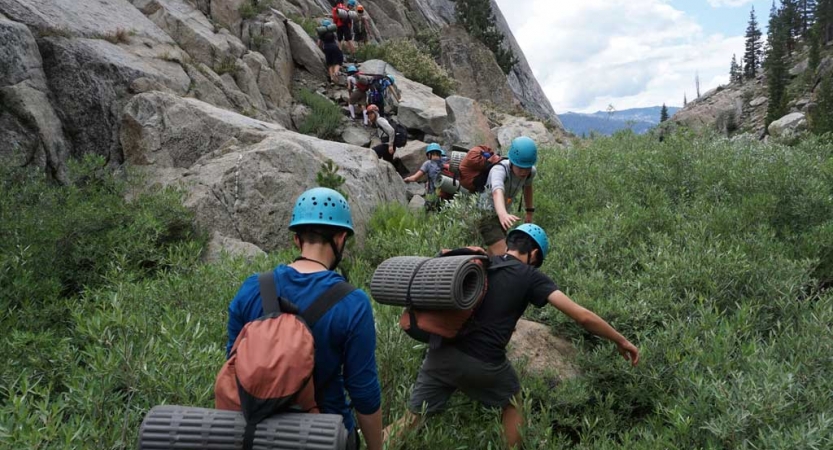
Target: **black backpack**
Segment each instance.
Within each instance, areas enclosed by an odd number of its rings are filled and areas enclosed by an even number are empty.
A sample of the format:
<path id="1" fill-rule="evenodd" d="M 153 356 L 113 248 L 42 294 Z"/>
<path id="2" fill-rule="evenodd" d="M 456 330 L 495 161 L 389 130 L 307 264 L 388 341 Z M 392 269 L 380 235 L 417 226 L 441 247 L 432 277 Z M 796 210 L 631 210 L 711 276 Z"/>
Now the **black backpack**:
<path id="1" fill-rule="evenodd" d="M 393 138 L 393 144 L 396 148 L 400 148 L 404 147 L 407 143 L 408 139 L 408 133 L 406 128 L 402 125 L 392 119 L 388 120 L 394 130 L 395 134 Z"/>

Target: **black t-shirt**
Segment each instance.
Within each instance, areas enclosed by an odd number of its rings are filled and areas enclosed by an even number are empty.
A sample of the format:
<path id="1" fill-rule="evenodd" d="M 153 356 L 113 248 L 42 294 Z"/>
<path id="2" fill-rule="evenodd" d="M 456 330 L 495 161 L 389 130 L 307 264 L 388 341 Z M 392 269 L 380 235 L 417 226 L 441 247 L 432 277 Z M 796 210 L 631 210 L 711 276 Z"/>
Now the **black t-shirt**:
<path id="1" fill-rule="evenodd" d="M 504 361 L 507 346 L 517 323 L 530 303 L 538 307 L 548 304 L 548 296 L 559 288 L 552 279 L 532 266 L 521 263 L 488 270 L 488 291 L 482 303 L 475 312 L 464 335 L 449 344 L 454 346 L 465 353 L 486 362 L 500 363 Z M 491 265 L 504 264 L 506 260 L 518 260 L 509 255 L 491 257 Z"/>
<path id="2" fill-rule="evenodd" d="M 327 44 L 338 43 L 336 33 L 328 31 L 319 36 L 324 44 Z"/>

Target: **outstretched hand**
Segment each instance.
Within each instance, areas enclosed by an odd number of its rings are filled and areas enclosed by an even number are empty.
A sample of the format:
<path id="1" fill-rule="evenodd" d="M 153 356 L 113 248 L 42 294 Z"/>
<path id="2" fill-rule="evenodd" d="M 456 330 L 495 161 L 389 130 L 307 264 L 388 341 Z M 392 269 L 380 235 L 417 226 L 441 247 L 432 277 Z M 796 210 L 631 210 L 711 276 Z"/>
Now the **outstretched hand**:
<path id="1" fill-rule="evenodd" d="M 618 352 L 622 355 L 624 359 L 630 361 L 632 366 L 636 366 L 639 361 L 639 350 L 633 344 L 626 340 L 625 341 L 617 344 Z"/>
<path id="2" fill-rule="evenodd" d="M 510 214 L 506 214 L 504 215 L 500 215 L 499 218 L 500 223 L 504 230 L 508 230 L 514 223 L 520 220 L 520 218 L 514 215 Z"/>

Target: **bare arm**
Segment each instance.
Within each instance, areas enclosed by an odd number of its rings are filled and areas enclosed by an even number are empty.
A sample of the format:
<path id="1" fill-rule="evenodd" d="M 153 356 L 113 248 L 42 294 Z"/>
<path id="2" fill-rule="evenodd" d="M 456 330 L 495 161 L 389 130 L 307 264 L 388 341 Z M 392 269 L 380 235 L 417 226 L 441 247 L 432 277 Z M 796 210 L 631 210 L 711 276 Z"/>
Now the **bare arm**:
<path id="1" fill-rule="evenodd" d="M 526 210 L 534 209 L 533 196 L 533 190 L 532 185 L 528 185 L 523 188 L 524 203 Z M 525 223 L 533 223 L 533 212 L 529 211 L 526 211 L 525 216 Z"/>
<path id="2" fill-rule="evenodd" d="M 382 431 L 382 419 L 381 408 L 375 412 L 369 415 L 361 414 L 357 412 L 357 419 L 368 450 L 382 450 L 383 446 Z"/>
<path id="3" fill-rule="evenodd" d="M 499 188 L 494 190 L 492 193 L 494 208 L 502 227 L 506 230 L 512 226 L 517 221 L 521 219 L 519 217 L 509 214 L 506 209 L 505 203 L 504 190 Z"/>
<path id="4" fill-rule="evenodd" d="M 584 328 L 592 333 L 615 343 L 620 354 L 634 366 L 639 362 L 639 353 L 637 348 L 605 321 L 593 312 L 575 303 L 565 294 L 561 290 L 556 290 L 548 298 L 548 302 L 553 306 L 576 322 Z"/>
<path id="5" fill-rule="evenodd" d="M 414 175 L 404 178 L 403 181 L 407 183 L 415 182 L 424 176 L 424 172 L 420 169 Z"/>

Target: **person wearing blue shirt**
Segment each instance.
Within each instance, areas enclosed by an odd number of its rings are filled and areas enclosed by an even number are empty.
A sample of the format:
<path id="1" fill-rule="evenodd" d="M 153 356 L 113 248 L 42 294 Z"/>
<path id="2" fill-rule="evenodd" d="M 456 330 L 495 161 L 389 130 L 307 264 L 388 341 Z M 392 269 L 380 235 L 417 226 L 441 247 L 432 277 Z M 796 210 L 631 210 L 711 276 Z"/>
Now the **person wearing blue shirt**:
<path id="1" fill-rule="evenodd" d="M 373 314 L 368 295 L 357 288 L 339 301 L 313 326 L 312 333 L 316 343 L 314 378 L 319 409 L 322 413 L 341 414 L 349 434 L 348 449 L 359 448 L 356 426 L 351 409 L 355 409 L 359 427 L 369 450 L 382 450 L 381 394 L 375 357 L 376 338 Z M 347 240 L 354 233 L 349 205 L 342 195 L 332 189 L 314 188 L 305 192 L 296 200 L 289 228 L 294 234 L 294 243 L 302 255 L 289 265 L 280 265 L 274 269 L 277 295 L 295 303 L 302 312 L 330 287 L 345 280 L 343 276 L 334 271 L 340 262 Z M 257 274 L 245 280 L 229 307 L 227 357 L 244 325 L 263 316 L 263 310 Z"/>

